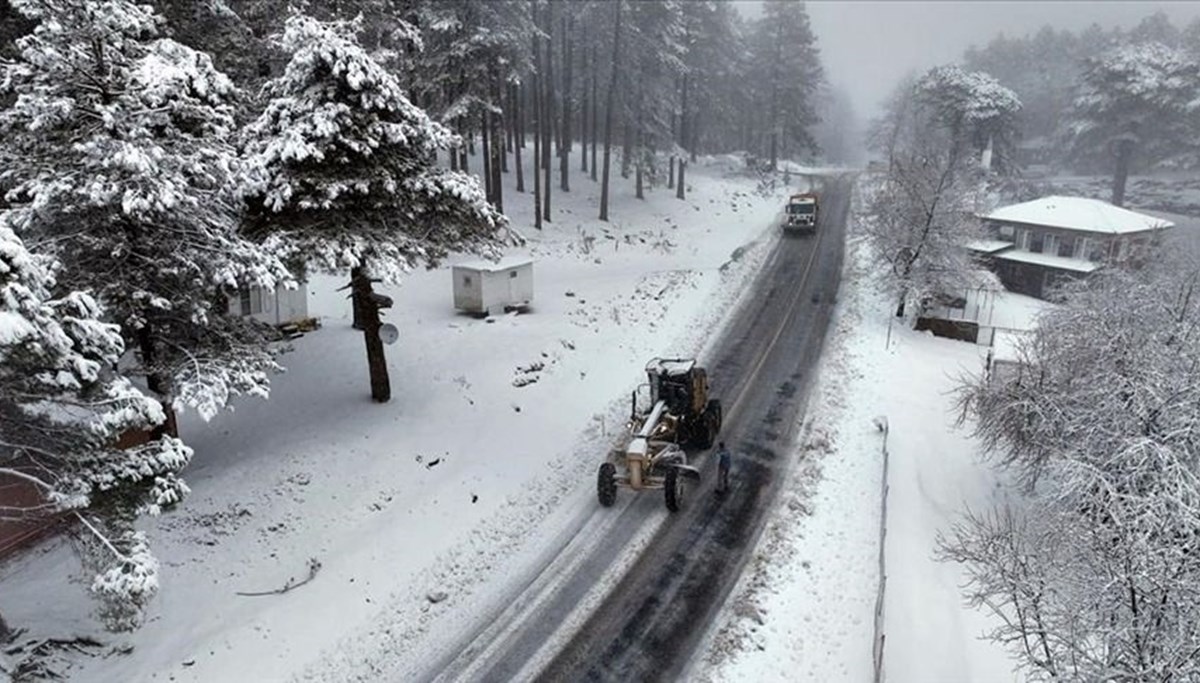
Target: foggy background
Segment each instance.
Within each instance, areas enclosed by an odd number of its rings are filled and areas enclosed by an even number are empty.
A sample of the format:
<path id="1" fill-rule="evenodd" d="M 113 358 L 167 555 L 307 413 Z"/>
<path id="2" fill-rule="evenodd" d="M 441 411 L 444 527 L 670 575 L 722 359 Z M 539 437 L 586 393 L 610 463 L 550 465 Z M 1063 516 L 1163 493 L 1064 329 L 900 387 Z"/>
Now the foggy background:
<path id="1" fill-rule="evenodd" d="M 1156 11 L 1164 11 L 1176 26 L 1183 26 L 1200 14 L 1200 2 L 878 2 L 870 1 L 815 2 L 805 3 L 831 87 L 848 91 L 860 122 L 875 116 L 881 101 L 907 72 L 959 61 L 968 46 L 986 44 L 1001 32 L 1013 38 L 1034 32 L 1047 23 L 1057 29 L 1079 30 L 1095 22 L 1106 29 L 1118 26 L 1129 28 Z M 739 0 L 737 7 L 746 17 L 758 17 L 762 10 L 759 0 Z"/>

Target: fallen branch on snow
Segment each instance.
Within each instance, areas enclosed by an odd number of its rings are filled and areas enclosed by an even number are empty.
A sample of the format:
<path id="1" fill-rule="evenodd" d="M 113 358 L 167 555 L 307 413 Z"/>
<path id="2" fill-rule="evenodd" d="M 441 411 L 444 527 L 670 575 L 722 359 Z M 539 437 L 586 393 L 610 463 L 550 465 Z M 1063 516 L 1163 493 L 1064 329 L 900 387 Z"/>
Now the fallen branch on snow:
<path id="1" fill-rule="evenodd" d="M 317 558 L 310 558 L 308 562 L 308 568 L 309 572 L 307 577 L 301 580 L 297 580 L 293 577 L 289 579 L 282 587 L 272 590 L 256 592 L 237 592 L 236 594 L 242 596 L 255 596 L 280 595 L 311 582 L 316 576 L 322 567 L 322 563 Z"/>

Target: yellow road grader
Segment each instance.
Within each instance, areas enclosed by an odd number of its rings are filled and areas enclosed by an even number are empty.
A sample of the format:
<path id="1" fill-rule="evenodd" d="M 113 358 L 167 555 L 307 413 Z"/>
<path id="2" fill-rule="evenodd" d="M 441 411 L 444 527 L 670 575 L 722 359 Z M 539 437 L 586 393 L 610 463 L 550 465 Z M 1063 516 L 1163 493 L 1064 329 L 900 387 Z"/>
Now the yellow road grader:
<path id="1" fill-rule="evenodd" d="M 711 447 L 721 428 L 722 412 L 720 401 L 710 398 L 706 369 L 697 366 L 695 359 L 667 359 L 655 358 L 646 365 L 648 381 L 633 392 L 630 418 L 622 447 L 613 450 L 598 470 L 597 491 L 600 504 L 607 507 L 614 504 L 618 487 L 636 490 L 660 489 L 664 491 L 666 508 L 674 513 L 683 505 L 685 480 L 699 481 L 700 471 L 689 464 L 684 447 L 703 450 Z M 649 400 L 639 409 L 638 394 L 648 392 Z"/>

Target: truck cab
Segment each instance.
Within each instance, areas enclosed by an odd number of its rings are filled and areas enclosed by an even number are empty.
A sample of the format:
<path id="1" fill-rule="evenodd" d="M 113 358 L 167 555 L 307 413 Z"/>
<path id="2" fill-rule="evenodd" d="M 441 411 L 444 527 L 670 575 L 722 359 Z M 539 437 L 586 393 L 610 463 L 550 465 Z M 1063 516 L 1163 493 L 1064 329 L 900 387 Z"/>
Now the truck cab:
<path id="1" fill-rule="evenodd" d="M 818 199 L 816 193 L 803 193 L 790 196 L 785 211 L 782 227 L 785 232 L 793 232 L 810 233 L 815 231 L 818 219 Z"/>

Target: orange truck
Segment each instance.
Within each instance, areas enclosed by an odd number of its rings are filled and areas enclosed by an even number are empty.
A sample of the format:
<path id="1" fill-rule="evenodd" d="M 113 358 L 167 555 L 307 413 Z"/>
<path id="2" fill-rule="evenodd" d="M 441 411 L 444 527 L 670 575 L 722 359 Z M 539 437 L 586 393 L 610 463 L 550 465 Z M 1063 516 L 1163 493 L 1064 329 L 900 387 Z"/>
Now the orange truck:
<path id="1" fill-rule="evenodd" d="M 786 207 L 782 228 L 785 232 L 796 232 L 811 233 L 816 230 L 818 219 L 818 198 L 815 193 L 807 192 L 790 196 Z"/>

